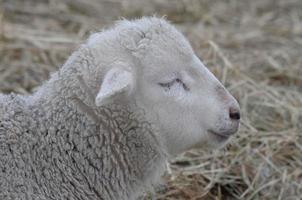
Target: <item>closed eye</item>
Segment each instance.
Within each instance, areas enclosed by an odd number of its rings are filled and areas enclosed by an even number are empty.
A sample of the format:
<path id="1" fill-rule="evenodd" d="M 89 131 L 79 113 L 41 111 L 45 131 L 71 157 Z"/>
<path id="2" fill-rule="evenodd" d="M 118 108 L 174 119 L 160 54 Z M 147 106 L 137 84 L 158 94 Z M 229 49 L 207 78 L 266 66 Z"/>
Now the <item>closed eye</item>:
<path id="1" fill-rule="evenodd" d="M 158 83 L 160 86 L 165 88 L 169 90 L 171 89 L 171 88 L 174 84 L 178 84 L 183 85 L 181 86 L 185 89 L 184 90 L 188 91 L 190 90 L 182 80 L 178 78 L 175 79 L 169 82 L 165 83 Z"/>

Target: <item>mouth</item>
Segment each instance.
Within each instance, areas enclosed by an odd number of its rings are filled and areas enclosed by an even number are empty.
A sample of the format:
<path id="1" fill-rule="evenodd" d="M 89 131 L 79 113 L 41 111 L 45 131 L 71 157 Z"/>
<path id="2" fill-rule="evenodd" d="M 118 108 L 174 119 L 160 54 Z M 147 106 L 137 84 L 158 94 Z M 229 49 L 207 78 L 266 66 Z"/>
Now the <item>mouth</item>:
<path id="1" fill-rule="evenodd" d="M 232 134 L 224 133 L 218 133 L 211 130 L 207 131 L 213 136 L 220 142 L 223 142 L 229 139 Z"/>

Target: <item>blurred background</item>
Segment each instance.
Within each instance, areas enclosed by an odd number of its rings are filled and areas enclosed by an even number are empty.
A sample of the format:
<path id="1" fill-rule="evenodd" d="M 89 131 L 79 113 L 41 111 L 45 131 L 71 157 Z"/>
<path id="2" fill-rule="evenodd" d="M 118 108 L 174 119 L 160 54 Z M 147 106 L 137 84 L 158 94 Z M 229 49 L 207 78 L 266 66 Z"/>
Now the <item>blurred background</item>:
<path id="1" fill-rule="evenodd" d="M 170 168 L 164 177 L 165 185 L 155 193 L 155 199 L 224 200 L 242 199 L 247 200 L 302 200 L 302 194 L 302 0 L 296 0 L 139 0 L 0 0 L 0 91 L 6 93 L 12 92 L 26 94 L 32 92 L 34 88 L 48 79 L 50 73 L 56 71 L 73 51 L 93 32 L 99 31 L 111 25 L 114 21 L 123 17 L 131 19 L 146 15 L 164 16 L 174 24 L 187 36 L 197 54 L 210 69 L 239 101 L 243 115 L 240 131 L 225 149 L 212 151 L 194 150 L 187 152 L 171 161 Z M 145 199 L 151 199 L 147 193 Z"/>

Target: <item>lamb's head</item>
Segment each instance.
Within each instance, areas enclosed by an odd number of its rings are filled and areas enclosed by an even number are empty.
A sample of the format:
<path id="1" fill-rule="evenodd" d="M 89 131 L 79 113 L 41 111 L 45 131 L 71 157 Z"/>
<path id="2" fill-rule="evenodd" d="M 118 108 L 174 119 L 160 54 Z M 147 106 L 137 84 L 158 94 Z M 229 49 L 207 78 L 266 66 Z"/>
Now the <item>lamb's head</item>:
<path id="1" fill-rule="evenodd" d="M 169 154 L 176 154 L 188 149 L 196 147 L 220 146 L 226 142 L 230 136 L 238 130 L 240 116 L 238 103 L 233 97 L 206 67 L 194 53 L 190 45 L 181 33 L 163 19 L 152 18 L 126 22 L 134 25 L 128 30 L 130 34 L 130 42 L 124 36 L 122 44 L 130 53 L 132 57 L 132 66 L 112 68 L 105 76 L 101 89 L 96 99 L 96 104 L 101 105 L 118 94 L 124 94 L 122 98 L 134 101 L 145 110 L 154 125 L 159 128 L 160 136 L 163 140 Z"/>

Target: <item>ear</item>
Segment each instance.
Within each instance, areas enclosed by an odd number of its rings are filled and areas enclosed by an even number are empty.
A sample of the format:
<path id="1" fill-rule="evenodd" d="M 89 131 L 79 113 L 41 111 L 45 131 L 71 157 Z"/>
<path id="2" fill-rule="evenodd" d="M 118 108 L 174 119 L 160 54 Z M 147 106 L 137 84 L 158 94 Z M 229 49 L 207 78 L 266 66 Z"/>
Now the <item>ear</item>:
<path id="1" fill-rule="evenodd" d="M 133 77 L 132 73 L 124 69 L 115 67 L 108 71 L 104 78 L 100 89 L 96 97 L 95 102 L 96 106 L 101 106 L 106 104 L 113 100 L 117 95 L 124 93 L 129 92 L 131 88 L 133 85 Z"/>

